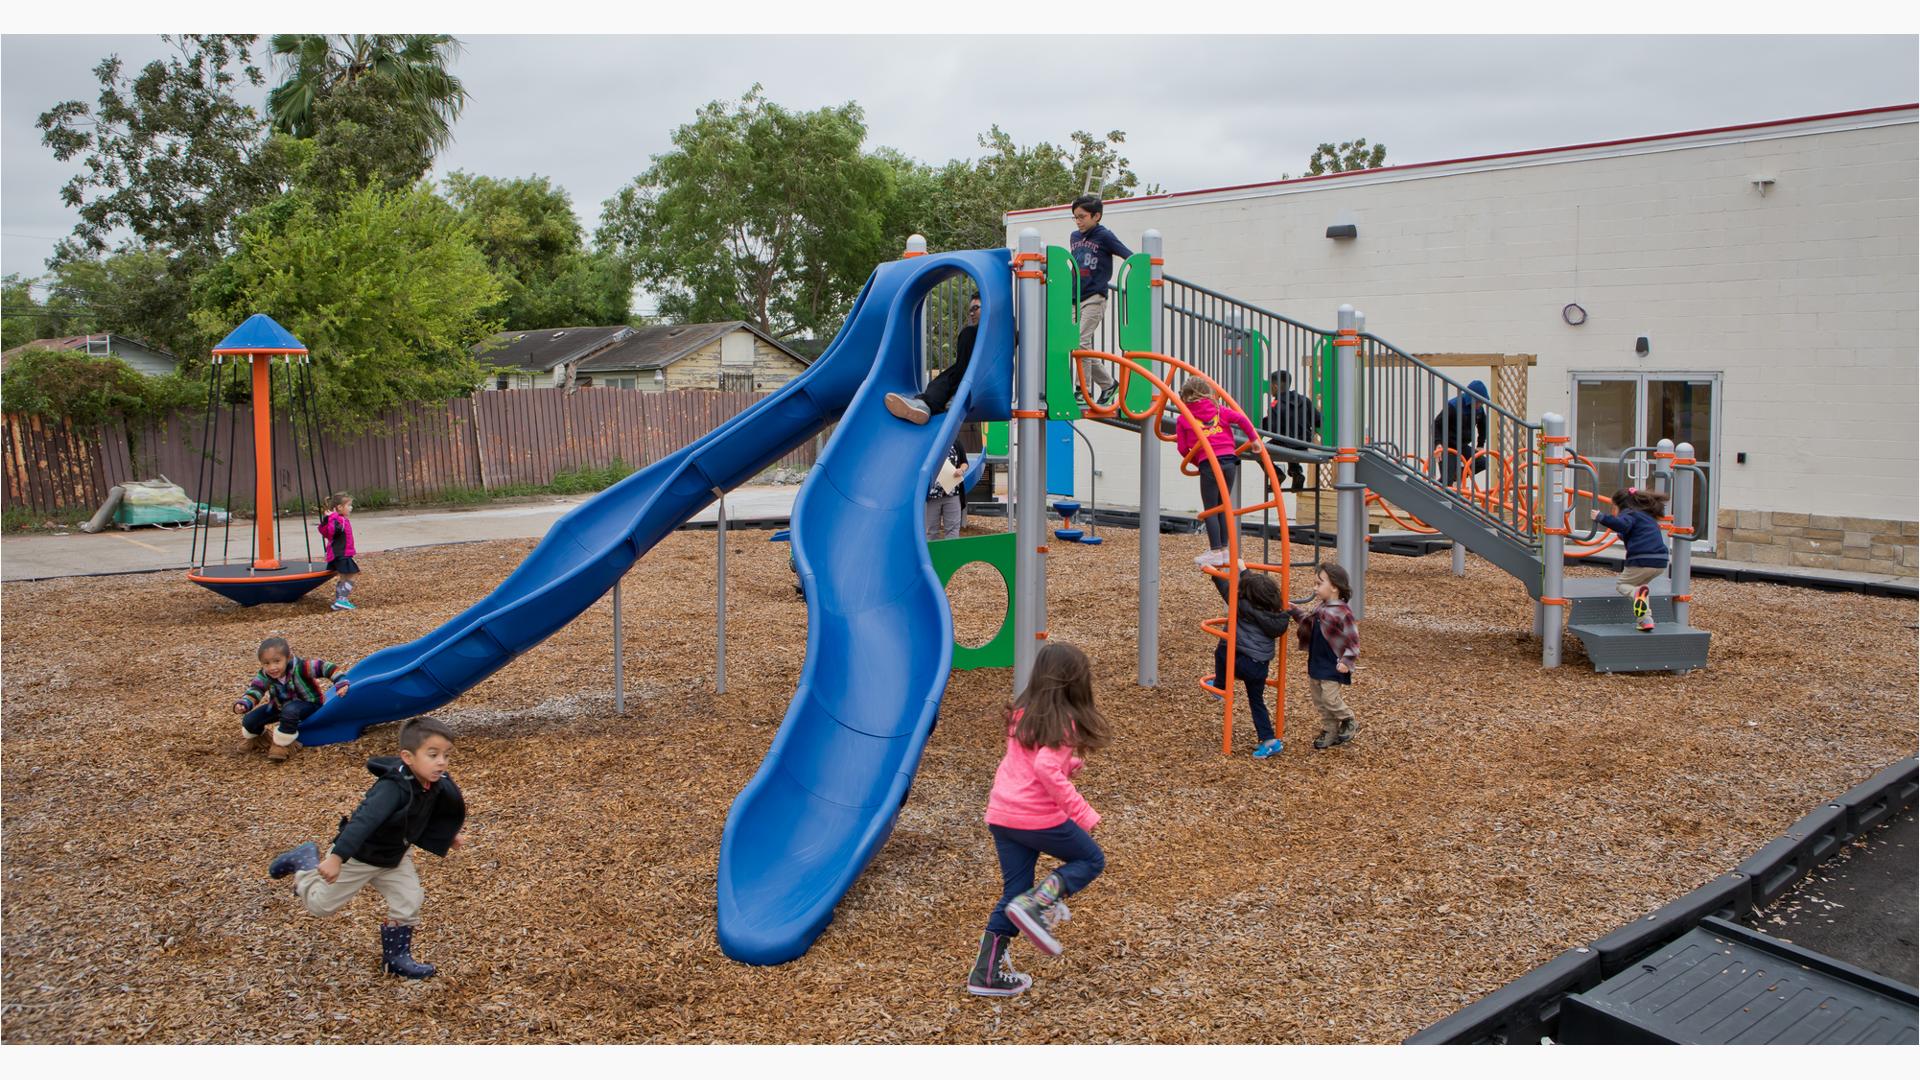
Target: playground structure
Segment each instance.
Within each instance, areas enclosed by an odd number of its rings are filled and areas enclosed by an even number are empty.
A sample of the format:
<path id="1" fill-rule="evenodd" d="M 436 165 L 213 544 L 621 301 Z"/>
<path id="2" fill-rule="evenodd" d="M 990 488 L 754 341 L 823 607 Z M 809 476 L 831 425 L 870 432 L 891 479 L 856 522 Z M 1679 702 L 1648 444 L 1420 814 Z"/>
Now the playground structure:
<path id="1" fill-rule="evenodd" d="M 908 255 L 877 268 L 830 347 L 803 375 L 688 446 L 648 466 L 568 513 L 494 591 L 428 636 L 371 654 L 353 667 L 354 694 L 332 699 L 302 727 L 302 741 L 320 746 L 444 705 L 542 641 L 605 596 L 646 551 L 701 510 L 831 424 L 836 426 L 792 511 L 792 559 L 808 609 L 806 662 L 785 718 L 758 772 L 736 799 L 720 840 L 717 935 L 728 956 L 755 964 L 781 963 L 803 954 L 894 827 L 953 670 L 1010 664 L 1017 695 L 1047 634 L 1048 499 L 1061 485 L 1049 476 L 1049 449 L 1073 446 L 1073 421 L 1085 419 L 1137 431 L 1140 441 L 1139 685 L 1158 686 L 1160 444 L 1175 438 L 1168 409 L 1193 424 L 1174 379 L 1204 379 L 1223 404 L 1246 413 L 1233 389 L 1259 402 L 1269 363 L 1295 364 L 1336 423 L 1326 445 L 1267 433 L 1234 449 L 1259 463 L 1265 499 L 1238 500 L 1207 438 L 1178 464 L 1181 476 L 1210 469 L 1224 498 L 1199 516 L 1229 520 L 1227 565 L 1204 571 L 1226 583 L 1226 613 L 1199 621 L 1203 634 L 1233 642 L 1242 569 L 1273 573 L 1289 592 L 1295 551 L 1274 459 L 1337 466 L 1340 560 L 1353 572 L 1355 613 L 1363 615 L 1368 489 L 1389 497 L 1409 529 L 1441 531 L 1530 584 L 1546 666 L 1558 664 L 1562 608 L 1605 649 L 1609 614 L 1625 605 L 1610 589 L 1570 590 L 1560 571 L 1574 514 L 1566 477 L 1579 464 L 1555 415 L 1536 425 L 1498 409 L 1491 436 L 1450 479 L 1438 466 L 1446 447 L 1419 454 L 1429 406 L 1466 388 L 1361 329 L 1363 316 L 1344 306 L 1332 333 L 1185 284 L 1184 304 L 1166 302 L 1161 237 L 1152 230 L 1117 278 L 1116 348 L 1077 349 L 1075 272 L 1063 249 L 1042 249 L 1037 231 L 1023 231 L 1018 250 Z M 965 421 L 988 422 L 987 445 L 1012 457 L 1014 530 L 1003 535 L 924 543 L 924 494 Z M 883 404 L 887 392 L 919 392 L 926 369 L 925 307 L 936 288 L 961 278 L 983 302 L 971 366 L 948 411 L 922 427 L 893 419 Z M 983 648 L 956 648 L 944 585 L 960 567 L 989 562 L 1007 582 L 1010 614 Z M 1676 490 L 1674 586 L 1657 591 L 1669 629 L 1653 639 L 1705 639 L 1685 625 L 1687 484 Z M 1165 352 L 1177 326 L 1206 328 L 1220 348 L 1190 361 Z M 1111 405 L 1092 405 L 1087 363 L 1115 365 L 1120 391 Z M 1231 754 L 1236 683 L 1203 687 L 1222 702 L 1222 754 Z M 1694 464 L 1683 446 L 1651 460 L 1665 483 Z M 1278 511 L 1283 523 L 1263 528 L 1262 558 L 1247 559 L 1242 530 Z M 1285 734 L 1285 664 L 1275 666 L 1276 731 Z M 1668 640 L 1642 666 L 1680 668 Z M 724 691 L 724 653 L 718 658 L 715 684 Z M 1014 337 L 1015 313 L 1033 332 Z"/>
<path id="2" fill-rule="evenodd" d="M 203 446 L 207 447 L 195 492 L 210 509 L 196 515 L 189 580 L 245 606 L 296 601 L 333 575 L 323 560 L 315 560 L 312 546 L 314 531 L 308 520 L 307 481 L 312 479 L 312 505 L 317 508 L 331 489 L 319 443 L 310 359 L 306 347 L 266 314 L 254 314 L 212 349 Z M 234 561 L 231 513 L 216 523 L 209 495 L 219 481 L 224 456 L 225 495 L 221 504 L 232 507 L 234 468 L 241 450 L 236 401 L 245 395 L 250 401 L 254 504 L 253 527 L 238 561 Z M 287 560 L 275 473 L 279 464 L 289 463 L 296 482 L 303 559 Z M 289 407 L 291 441 L 306 443 L 305 471 L 290 447 L 282 448 L 274 420 L 276 391 Z M 219 562 L 212 555 L 214 525 L 222 524 Z M 227 419 L 225 443 L 220 442 L 222 411 Z"/>

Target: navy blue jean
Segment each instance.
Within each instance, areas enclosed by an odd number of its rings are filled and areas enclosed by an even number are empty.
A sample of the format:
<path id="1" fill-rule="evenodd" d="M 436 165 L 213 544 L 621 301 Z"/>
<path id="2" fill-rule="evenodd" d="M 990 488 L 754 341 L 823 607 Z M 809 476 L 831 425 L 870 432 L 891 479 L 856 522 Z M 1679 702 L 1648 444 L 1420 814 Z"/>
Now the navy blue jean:
<path id="1" fill-rule="evenodd" d="M 1235 662 L 1235 678 L 1246 684 L 1246 697 L 1258 737 L 1263 743 L 1276 737 L 1264 697 L 1270 672 L 1271 661 L 1264 662 L 1256 661 L 1236 650 L 1234 654 Z M 1226 643 L 1220 640 L 1216 645 L 1214 676 L 1214 686 L 1224 688 Z"/>
<path id="2" fill-rule="evenodd" d="M 1081 891 L 1103 871 L 1105 862 L 1104 853 L 1090 835 L 1075 822 L 1068 820 L 1057 826 L 1040 830 L 1024 830 L 989 824 L 989 829 L 994 841 L 1003 876 L 1003 893 L 985 927 L 989 932 L 1009 937 L 1019 935 L 1019 930 L 1004 913 L 1005 904 L 1034 887 L 1038 855 L 1045 853 L 1063 861 L 1057 870 L 1065 885 L 1065 896 Z"/>
<path id="3" fill-rule="evenodd" d="M 279 730 L 285 734 L 292 735 L 297 733 L 301 722 L 318 709 L 319 704 L 301 699 L 289 701 L 283 705 L 275 703 L 270 697 L 243 716 L 242 723 L 244 730 L 250 735 L 260 735 L 277 716 L 279 723 Z"/>

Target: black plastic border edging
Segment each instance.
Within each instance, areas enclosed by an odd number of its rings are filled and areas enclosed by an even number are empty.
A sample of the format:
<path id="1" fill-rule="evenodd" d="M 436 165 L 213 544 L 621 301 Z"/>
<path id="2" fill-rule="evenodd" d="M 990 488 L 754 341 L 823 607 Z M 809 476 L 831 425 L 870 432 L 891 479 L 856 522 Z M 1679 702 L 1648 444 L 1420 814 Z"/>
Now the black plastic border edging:
<path id="1" fill-rule="evenodd" d="M 1694 562 L 1692 569 L 1693 576 L 1722 578 L 1739 583 L 1765 583 L 1835 592 L 1853 592 L 1867 595 L 1914 599 L 1920 596 L 1920 582 L 1910 584 L 1822 577 L 1814 574 L 1746 567 L 1722 567 Z M 1565 561 L 1571 565 L 1591 565 L 1617 570 L 1624 561 L 1618 556 L 1586 556 L 1569 558 Z"/>
<path id="2" fill-rule="evenodd" d="M 1556 1030 L 1561 1001 L 1568 995 L 1591 989 L 1602 981 L 1600 955 L 1589 946 L 1569 950 L 1404 1040 L 1411 1045 L 1486 1043 L 1501 1044 L 1537 1044 Z"/>
<path id="3" fill-rule="evenodd" d="M 1920 789 L 1920 757 L 1911 756 L 1886 767 L 1835 800 L 1815 809 L 1728 873 L 1584 947 L 1568 951 L 1407 1038 L 1406 1044 L 1533 1043 L 1555 1034 L 1562 997 L 1587 990 L 1690 931 L 1711 916 L 1734 922 L 1785 893 L 1816 865 L 1839 851 L 1846 843 L 1914 804 Z"/>

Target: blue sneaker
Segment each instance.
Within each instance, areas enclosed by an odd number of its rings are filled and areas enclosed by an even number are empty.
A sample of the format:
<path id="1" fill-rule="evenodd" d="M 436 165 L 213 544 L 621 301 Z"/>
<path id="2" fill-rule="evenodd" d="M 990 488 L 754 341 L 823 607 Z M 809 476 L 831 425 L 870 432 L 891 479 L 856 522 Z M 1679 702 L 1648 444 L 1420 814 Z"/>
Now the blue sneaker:
<path id="1" fill-rule="evenodd" d="M 1274 738 L 1266 741 L 1253 751 L 1253 758 L 1262 759 L 1278 755 L 1284 750 L 1284 741 L 1278 738 Z"/>
<path id="2" fill-rule="evenodd" d="M 334 601 L 332 605 L 332 610 L 357 610 L 356 604 L 344 599 Z"/>
<path id="3" fill-rule="evenodd" d="M 270 878 L 279 879 L 299 871 L 315 869 L 320 864 L 320 857 L 316 843 L 306 842 L 277 856 L 270 864 L 269 871 Z"/>

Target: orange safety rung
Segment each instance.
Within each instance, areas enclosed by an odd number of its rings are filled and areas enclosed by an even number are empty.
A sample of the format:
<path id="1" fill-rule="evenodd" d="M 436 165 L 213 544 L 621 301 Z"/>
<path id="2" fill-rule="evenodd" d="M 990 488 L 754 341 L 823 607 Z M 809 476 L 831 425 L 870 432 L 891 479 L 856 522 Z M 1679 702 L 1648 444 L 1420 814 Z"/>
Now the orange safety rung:
<path id="1" fill-rule="evenodd" d="M 1047 419 L 1047 414 L 1046 410 L 1012 410 L 1011 416 L 1017 419 Z"/>

